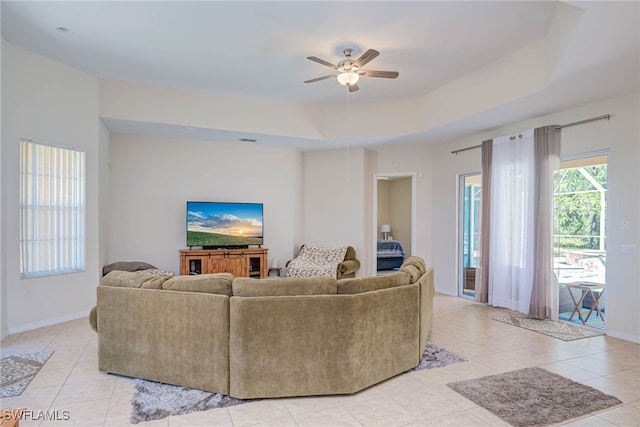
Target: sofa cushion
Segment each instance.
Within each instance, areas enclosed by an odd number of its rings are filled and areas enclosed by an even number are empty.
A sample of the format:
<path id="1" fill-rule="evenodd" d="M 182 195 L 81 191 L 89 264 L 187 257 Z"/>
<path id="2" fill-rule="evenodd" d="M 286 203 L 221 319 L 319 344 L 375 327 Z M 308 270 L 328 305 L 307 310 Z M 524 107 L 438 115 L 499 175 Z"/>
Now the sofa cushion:
<path id="1" fill-rule="evenodd" d="M 174 277 L 174 273 L 170 271 L 168 271 L 157 269 L 146 269 L 142 270 L 136 271 L 137 273 L 145 275 L 164 276 Z"/>
<path id="2" fill-rule="evenodd" d="M 308 295 L 333 295 L 337 293 L 337 283 L 334 277 L 312 277 L 308 278 L 287 278 L 265 279 L 235 278 L 233 281 L 233 296 L 246 297 L 269 296 L 285 296 Z"/>
<path id="3" fill-rule="evenodd" d="M 337 294 L 354 294 L 400 286 L 409 285 L 411 281 L 411 276 L 405 272 L 400 271 L 398 272 L 372 277 L 354 278 L 342 279 L 337 282 Z"/>
<path id="4" fill-rule="evenodd" d="M 231 296 L 232 283 L 234 279 L 233 275 L 229 273 L 216 273 L 212 274 L 188 275 L 176 276 L 171 278 L 162 284 L 162 289 L 175 291 L 198 292 L 225 295 Z"/>
<path id="5" fill-rule="evenodd" d="M 131 272 L 116 270 L 109 273 L 100 280 L 100 285 L 104 286 L 123 287 L 151 289 L 162 289 L 162 285 L 165 281 L 169 280 L 171 276 L 160 276 L 145 274 L 138 272 Z"/>
<path id="6" fill-rule="evenodd" d="M 135 261 L 120 261 L 105 265 L 103 268 L 103 276 L 105 276 L 112 271 L 116 270 L 123 271 L 133 272 L 141 270 L 152 269 L 156 269 L 156 267 L 150 264 L 145 262 Z"/>

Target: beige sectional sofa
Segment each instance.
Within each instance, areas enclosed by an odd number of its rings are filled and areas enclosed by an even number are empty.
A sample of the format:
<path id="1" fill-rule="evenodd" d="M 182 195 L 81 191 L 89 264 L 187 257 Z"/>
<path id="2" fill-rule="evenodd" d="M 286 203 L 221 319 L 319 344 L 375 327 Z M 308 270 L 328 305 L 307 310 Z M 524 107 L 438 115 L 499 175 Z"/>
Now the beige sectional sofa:
<path id="1" fill-rule="evenodd" d="M 99 370 L 107 372 L 226 394 L 240 399 L 353 393 L 415 367 L 419 361 L 431 329 L 434 291 L 433 269 L 426 270 L 423 259 L 410 256 L 398 272 L 383 276 L 337 280 L 333 278 L 259 279 L 235 278 L 227 273 L 195 276 L 154 277 L 115 270 L 103 278 L 97 289 L 97 315 L 90 318 L 99 338 Z"/>

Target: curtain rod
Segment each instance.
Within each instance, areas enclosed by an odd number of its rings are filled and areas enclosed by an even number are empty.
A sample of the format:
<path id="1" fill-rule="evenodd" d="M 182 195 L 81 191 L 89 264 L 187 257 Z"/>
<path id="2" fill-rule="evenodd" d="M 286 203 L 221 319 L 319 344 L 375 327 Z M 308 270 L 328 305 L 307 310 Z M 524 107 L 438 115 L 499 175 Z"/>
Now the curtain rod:
<path id="1" fill-rule="evenodd" d="M 554 128 L 557 130 L 567 127 L 585 123 L 604 119 L 609 120 L 611 116 L 608 114 L 590 118 L 557 126 Z M 477 145 L 468 147 L 456 150 L 451 151 L 451 154 L 457 154 L 457 153 L 482 147 L 482 143 Z"/>

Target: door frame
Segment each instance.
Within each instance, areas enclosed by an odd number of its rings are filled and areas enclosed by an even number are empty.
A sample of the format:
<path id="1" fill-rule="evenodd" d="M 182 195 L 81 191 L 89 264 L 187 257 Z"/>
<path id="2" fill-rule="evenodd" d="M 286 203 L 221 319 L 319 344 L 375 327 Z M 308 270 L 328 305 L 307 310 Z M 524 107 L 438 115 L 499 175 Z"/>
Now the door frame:
<path id="1" fill-rule="evenodd" d="M 378 221 L 378 217 L 377 213 L 378 209 L 378 181 L 379 177 L 400 178 L 411 178 L 411 254 L 415 256 L 416 250 L 416 220 L 417 180 L 417 176 L 416 172 L 381 172 L 373 174 L 373 182 L 372 187 L 373 191 L 372 198 L 373 203 L 372 222 L 372 237 L 370 243 L 372 249 L 371 254 L 371 264 L 369 275 L 374 277 L 377 273 L 377 240 L 378 230 L 377 225 Z"/>

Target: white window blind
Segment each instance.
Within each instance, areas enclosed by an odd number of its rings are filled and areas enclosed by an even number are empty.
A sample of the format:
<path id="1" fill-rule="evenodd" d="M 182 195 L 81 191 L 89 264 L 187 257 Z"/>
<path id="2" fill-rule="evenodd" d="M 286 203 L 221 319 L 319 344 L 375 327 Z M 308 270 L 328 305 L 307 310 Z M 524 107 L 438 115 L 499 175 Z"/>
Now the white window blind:
<path id="1" fill-rule="evenodd" d="M 20 269 L 21 277 L 30 277 L 66 273 L 85 270 L 85 152 L 81 150 L 41 144 L 28 140 L 20 140 L 20 212 Z"/>

